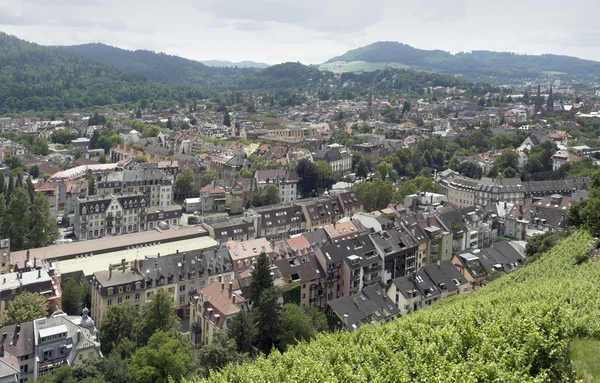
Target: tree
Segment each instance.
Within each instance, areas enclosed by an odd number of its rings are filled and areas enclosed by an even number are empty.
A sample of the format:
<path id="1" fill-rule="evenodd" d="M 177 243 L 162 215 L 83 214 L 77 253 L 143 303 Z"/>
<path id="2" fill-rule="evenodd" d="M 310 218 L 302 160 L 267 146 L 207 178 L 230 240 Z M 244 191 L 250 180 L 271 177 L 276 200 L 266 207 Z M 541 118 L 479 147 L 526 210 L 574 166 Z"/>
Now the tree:
<path id="1" fill-rule="evenodd" d="M 152 297 L 145 307 L 143 316 L 144 322 L 144 336 L 149 337 L 156 332 L 161 331 L 167 333 L 176 333 L 180 325 L 179 320 L 175 312 L 176 309 L 174 304 L 173 297 L 165 288 L 159 288 Z"/>
<path id="2" fill-rule="evenodd" d="M 366 163 L 362 158 L 358 163 L 357 165 L 355 174 L 357 178 L 367 179 L 369 171 L 368 167 Z"/>
<path id="3" fill-rule="evenodd" d="M 257 348 L 267 355 L 275 345 L 279 337 L 281 321 L 280 320 L 281 306 L 279 302 L 281 293 L 276 287 L 272 286 L 264 290 L 260 295 L 257 301 L 253 301 L 252 314 L 257 327 L 258 335 L 256 341 Z"/>
<path id="4" fill-rule="evenodd" d="M 175 189 L 177 193 L 181 196 L 187 196 L 191 194 L 193 190 L 194 184 L 194 174 L 192 168 L 187 168 L 180 172 L 177 176 L 175 183 Z"/>
<path id="5" fill-rule="evenodd" d="M 20 171 L 17 175 L 17 177 L 15 183 L 15 187 L 18 188 L 22 188 L 24 186 L 23 181 L 23 173 L 21 172 Z"/>
<path id="6" fill-rule="evenodd" d="M 259 256 L 256 264 L 254 268 L 252 281 L 251 286 L 251 292 L 250 297 L 252 302 L 255 302 L 259 299 L 263 292 L 273 286 L 273 282 L 270 269 L 271 263 L 268 257 L 265 252 L 261 252 Z"/>
<path id="7" fill-rule="evenodd" d="M 169 117 L 166 124 L 166 128 L 170 130 L 173 130 L 173 123 L 170 117 Z"/>
<path id="8" fill-rule="evenodd" d="M 150 337 L 148 345 L 140 348 L 131 356 L 130 367 L 136 383 L 168 383 L 170 378 L 175 382 L 180 382 L 189 375 L 193 354 L 189 343 L 163 331 L 159 331 Z"/>
<path id="9" fill-rule="evenodd" d="M 365 211 L 371 211 L 386 208 L 392 200 L 393 194 L 394 196 L 393 183 L 379 180 L 371 183 L 367 182 L 356 184 L 354 188 L 359 199 L 363 202 Z"/>
<path id="10" fill-rule="evenodd" d="M 219 179 L 219 175 L 217 171 L 213 170 L 207 170 L 202 177 L 201 182 L 201 188 L 210 184 L 214 181 Z"/>
<path id="11" fill-rule="evenodd" d="M 0 178 L 0 194 L 4 194 L 6 191 L 5 178 L 3 174 Z"/>
<path id="12" fill-rule="evenodd" d="M 278 340 L 278 345 L 281 350 L 285 350 L 290 346 L 302 341 L 308 341 L 314 338 L 316 334 L 316 331 L 312 323 L 312 319 L 303 308 L 295 304 L 285 304 L 281 314 L 281 329 Z"/>
<path id="13" fill-rule="evenodd" d="M 144 163 L 148 162 L 148 160 L 146 156 L 144 155 L 136 155 L 133 159 L 134 162 L 140 163 Z"/>
<path id="14" fill-rule="evenodd" d="M 99 143 L 100 138 L 100 134 L 99 130 L 94 130 L 92 135 L 90 139 L 90 143 L 89 145 L 91 149 L 96 149 L 100 148 Z"/>
<path id="15" fill-rule="evenodd" d="M 319 181 L 319 173 L 317 168 L 315 164 L 306 159 L 302 159 L 297 163 L 296 171 L 299 177 L 298 190 L 303 198 L 312 196 L 313 192 L 317 190 Z"/>
<path id="16" fill-rule="evenodd" d="M 320 160 L 315 163 L 317 170 L 319 174 L 319 180 L 318 184 L 319 190 L 323 190 L 330 189 L 335 182 L 335 178 L 333 172 L 329 163 L 323 160 Z"/>
<path id="17" fill-rule="evenodd" d="M 141 109 L 138 109 L 136 112 L 136 117 L 137 119 L 141 119 L 142 117 L 142 113 Z"/>
<path id="18" fill-rule="evenodd" d="M 226 111 L 224 114 L 223 126 L 224 125 L 228 127 L 231 127 L 231 117 L 229 113 L 229 112 Z"/>
<path id="19" fill-rule="evenodd" d="M 398 174 L 394 169 L 392 165 L 386 162 L 382 161 L 377 165 L 376 169 L 376 173 L 375 177 L 381 180 L 394 182 L 398 179 Z"/>
<path id="20" fill-rule="evenodd" d="M 50 135 L 50 139 L 53 143 L 58 144 L 66 145 L 71 143 L 71 142 L 76 136 L 72 131 L 68 130 L 58 130 L 54 132 Z"/>
<path id="21" fill-rule="evenodd" d="M 54 218 L 49 214 L 50 210 L 48 199 L 41 193 L 35 193 L 33 204 L 31 206 L 31 210 L 28 215 L 29 221 L 29 227 L 26 233 L 26 242 L 29 247 L 35 248 L 48 246 L 59 238 L 59 231 Z M 27 195 L 28 200 L 29 202 L 29 195 Z"/>
<path id="22" fill-rule="evenodd" d="M 27 191 L 22 188 L 17 188 L 10 196 L 10 201 L 7 208 L 6 219 L 4 223 L 7 227 L 7 232 L 8 236 L 11 240 L 11 250 L 23 250 L 26 246 L 26 235 L 29 231 L 30 219 L 29 220 L 30 210 L 30 199 Z M 49 214 L 46 210 L 45 215 Z"/>
<path id="23" fill-rule="evenodd" d="M 49 154 L 49 148 L 47 140 L 43 137 L 38 137 L 34 142 L 33 147 L 32 145 L 31 152 L 34 154 L 45 156 Z"/>
<path id="24" fill-rule="evenodd" d="M 100 342 L 102 352 L 108 355 L 122 340 L 126 339 L 139 344 L 141 334 L 143 321 L 139 309 L 129 302 L 123 304 L 111 306 L 104 314 L 102 318 L 102 325 L 98 332 L 98 338 Z"/>
<path id="25" fill-rule="evenodd" d="M 508 149 L 503 151 L 501 155 L 496 158 L 492 167 L 490 171 L 491 174 L 497 174 L 501 172 L 503 173 L 505 177 L 514 177 L 517 169 L 519 168 L 519 154 L 515 151 L 511 149 Z M 511 174 L 513 175 L 508 175 L 507 173 Z M 512 168 L 512 170 L 508 169 Z"/>
<path id="26" fill-rule="evenodd" d="M 39 171 L 39 167 L 36 165 L 32 165 L 29 170 L 29 174 L 35 179 L 39 177 L 40 173 Z M 3 176 L 2 178 L 4 178 Z"/>
<path id="27" fill-rule="evenodd" d="M 98 162 L 102 164 L 105 164 L 109 162 L 105 154 L 103 154 L 99 156 Z"/>
<path id="28" fill-rule="evenodd" d="M 92 173 L 92 174 L 88 180 L 88 195 L 91 196 L 95 195 L 96 193 L 96 178 L 95 174 Z"/>
<path id="29" fill-rule="evenodd" d="M 237 349 L 240 353 L 253 354 L 254 350 L 253 343 L 257 335 L 257 330 L 250 314 L 245 311 L 241 311 L 228 321 L 228 329 L 227 329 L 229 337 L 233 339 L 236 344 Z"/>
<path id="30" fill-rule="evenodd" d="M 78 315 L 82 310 L 84 306 L 85 294 L 86 296 L 85 290 L 81 283 L 70 278 L 67 278 L 62 281 L 61 287 L 62 289 L 62 311 L 70 315 Z"/>
<path id="31" fill-rule="evenodd" d="M 48 303 L 46 298 L 38 293 L 23 292 L 15 297 L 9 304 L 5 314 L 7 322 L 14 324 L 19 322 L 23 323 L 46 317 L 47 315 L 47 309 Z"/>
<path id="32" fill-rule="evenodd" d="M 275 184 L 271 184 L 266 187 L 260 190 L 255 192 L 252 199 L 252 206 L 257 207 L 276 204 L 280 202 L 279 188 Z"/>
<path id="33" fill-rule="evenodd" d="M 483 171 L 481 167 L 476 164 L 475 164 L 471 162 L 465 161 L 461 163 L 455 168 L 456 171 L 460 173 L 466 177 L 477 179 L 481 178 L 482 174 Z"/>
<path id="34" fill-rule="evenodd" d="M 208 376 L 210 371 L 217 371 L 231 363 L 240 363 L 243 359 L 243 355 L 238 352 L 235 340 L 229 337 L 225 331 L 218 331 L 213 334 L 213 342 L 198 350 L 198 362 L 202 375 Z"/>

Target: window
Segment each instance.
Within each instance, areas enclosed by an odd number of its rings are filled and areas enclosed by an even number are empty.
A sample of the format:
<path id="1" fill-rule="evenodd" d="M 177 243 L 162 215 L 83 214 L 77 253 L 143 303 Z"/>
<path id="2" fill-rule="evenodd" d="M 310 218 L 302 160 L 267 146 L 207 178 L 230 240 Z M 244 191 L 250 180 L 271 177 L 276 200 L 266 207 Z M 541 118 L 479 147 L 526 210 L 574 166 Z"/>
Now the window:
<path id="1" fill-rule="evenodd" d="M 121 304 L 122 302 L 122 297 L 118 297 L 118 304 Z"/>
<path id="2" fill-rule="evenodd" d="M 130 296 L 128 294 L 125 298 L 126 300 L 130 300 Z"/>
<path id="3" fill-rule="evenodd" d="M 131 286 L 130 285 L 126 285 L 126 291 L 130 291 L 131 290 Z"/>
<path id="4" fill-rule="evenodd" d="M 108 299 L 107 301 L 107 305 L 108 307 L 112 306 L 112 299 Z"/>
<path id="5" fill-rule="evenodd" d="M 185 303 L 185 296 L 180 296 L 179 300 L 179 304 L 182 305 Z"/>
<path id="6" fill-rule="evenodd" d="M 136 293 L 134 297 L 135 302 L 136 301 L 139 301 L 140 297 L 140 294 L 138 293 Z"/>
<path id="7" fill-rule="evenodd" d="M 179 286 L 179 291 L 182 292 L 186 290 L 186 286 L 182 284 L 182 285 Z"/>
<path id="8" fill-rule="evenodd" d="M 118 287 L 118 292 L 121 293 L 123 292 L 123 287 L 121 286 Z"/>

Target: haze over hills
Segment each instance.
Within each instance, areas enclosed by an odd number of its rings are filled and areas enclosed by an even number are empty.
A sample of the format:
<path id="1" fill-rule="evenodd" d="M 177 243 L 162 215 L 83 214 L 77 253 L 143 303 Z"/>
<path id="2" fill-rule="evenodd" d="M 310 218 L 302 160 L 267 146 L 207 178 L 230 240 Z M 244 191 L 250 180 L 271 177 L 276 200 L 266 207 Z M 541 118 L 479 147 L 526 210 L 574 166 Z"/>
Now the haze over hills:
<path id="1" fill-rule="evenodd" d="M 208 66 L 215 67 L 227 67 L 250 68 L 258 68 L 263 69 L 269 67 L 269 65 L 265 63 L 250 61 L 233 62 L 221 60 L 205 60 L 200 62 Z"/>
<path id="2" fill-rule="evenodd" d="M 600 78 L 600 62 L 585 60 L 573 57 L 548 54 L 542 55 L 524 55 L 504 52 L 476 51 L 465 53 L 452 54 L 441 50 L 422 50 L 397 42 L 377 42 L 367 46 L 349 51 L 343 55 L 332 58 L 319 67 L 337 72 L 364 70 L 367 71 L 391 67 L 430 71 L 463 76 L 469 80 L 495 82 L 504 81 L 514 79 L 535 78 L 545 76 L 578 77 L 585 79 L 595 79 Z"/>

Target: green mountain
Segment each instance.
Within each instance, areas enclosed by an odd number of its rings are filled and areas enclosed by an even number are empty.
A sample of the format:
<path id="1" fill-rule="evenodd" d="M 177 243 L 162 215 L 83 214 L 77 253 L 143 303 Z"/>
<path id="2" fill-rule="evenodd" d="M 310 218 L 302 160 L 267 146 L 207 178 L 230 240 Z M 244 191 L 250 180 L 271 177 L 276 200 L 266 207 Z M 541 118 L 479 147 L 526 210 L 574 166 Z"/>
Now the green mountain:
<path id="1" fill-rule="evenodd" d="M 418 70 L 430 71 L 455 75 L 461 75 L 470 80 L 492 82 L 547 76 L 559 76 L 567 78 L 595 79 L 600 78 L 600 62 L 591 61 L 572 57 L 548 54 L 542 55 L 524 55 L 504 52 L 476 51 L 465 53 L 452 54 L 439 50 L 422 50 L 397 42 L 377 42 L 367 46 L 349 51 L 343 55 L 335 57 L 322 64 L 321 68 L 341 72 L 348 71 L 382 69 L 384 67 L 395 67 Z"/>
<path id="2" fill-rule="evenodd" d="M 206 65 L 213 67 L 227 67 L 250 68 L 258 68 L 263 69 L 268 67 L 269 65 L 264 63 L 251 61 L 232 62 L 228 61 L 218 60 L 206 60 L 201 62 Z"/>
<path id="3" fill-rule="evenodd" d="M 37 45 L 0 32 L 0 114 L 15 113 L 31 111 L 78 109 L 116 104 L 137 103 L 144 99 L 155 101 L 183 101 L 193 98 L 203 98 L 207 95 L 200 89 L 193 89 L 164 85 L 146 79 L 138 75 L 123 73 L 117 70 L 85 59 L 56 48 Z"/>
<path id="4" fill-rule="evenodd" d="M 581 344 L 591 342 L 600 343 L 600 284 L 596 282 L 600 271 L 600 260 L 588 257 L 595 244 L 591 235 L 578 231 L 563 243 L 556 246 L 538 260 L 475 291 L 442 300 L 427 308 L 382 325 L 365 325 L 353 332 L 343 332 L 318 336 L 316 340 L 293 347 L 284 353 L 275 352 L 247 364 L 229 366 L 207 378 L 209 382 L 489 382 L 575 382 L 573 368 L 582 368 L 579 360 L 571 361 L 571 355 L 581 355 Z M 592 362 L 597 356 L 590 354 L 587 359 Z"/>
<path id="5" fill-rule="evenodd" d="M 162 53 L 145 50 L 137 50 L 133 51 L 97 43 L 90 44 L 58 47 L 65 51 L 125 72 L 137 74 L 155 81 L 167 84 L 194 85 L 208 86 L 229 83 L 237 78 L 251 75 L 256 70 L 251 68 L 211 67 L 200 62 Z"/>

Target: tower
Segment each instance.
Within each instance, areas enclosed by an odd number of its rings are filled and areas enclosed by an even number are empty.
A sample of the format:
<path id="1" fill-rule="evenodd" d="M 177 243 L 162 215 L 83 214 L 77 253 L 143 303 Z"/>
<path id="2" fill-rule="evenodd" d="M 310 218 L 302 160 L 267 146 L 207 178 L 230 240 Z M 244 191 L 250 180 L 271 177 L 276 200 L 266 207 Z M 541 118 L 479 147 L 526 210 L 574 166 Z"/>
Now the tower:
<path id="1" fill-rule="evenodd" d="M 553 94 L 552 85 L 550 85 L 549 94 L 547 101 L 546 114 L 546 115 L 550 115 L 553 113 L 554 109 Z"/>
<path id="2" fill-rule="evenodd" d="M 535 103 L 535 109 L 534 114 L 536 115 L 540 112 L 542 108 L 542 104 L 541 93 L 540 85 L 538 83 L 537 96 Z"/>

